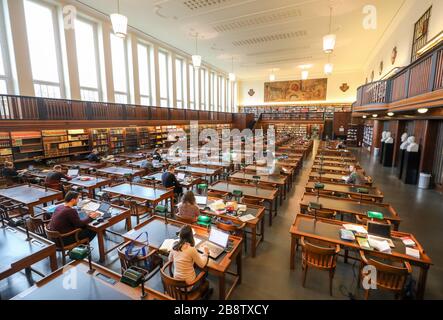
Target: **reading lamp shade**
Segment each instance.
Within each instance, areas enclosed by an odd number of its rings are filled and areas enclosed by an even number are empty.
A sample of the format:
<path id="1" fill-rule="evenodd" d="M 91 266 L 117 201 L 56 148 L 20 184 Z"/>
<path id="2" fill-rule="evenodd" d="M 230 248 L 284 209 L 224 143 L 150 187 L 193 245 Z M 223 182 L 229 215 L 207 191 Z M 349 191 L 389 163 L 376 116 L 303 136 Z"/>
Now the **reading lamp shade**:
<path id="1" fill-rule="evenodd" d="M 201 65 L 201 61 L 202 59 L 200 55 L 192 55 L 192 61 L 194 68 L 199 68 Z"/>
<path id="2" fill-rule="evenodd" d="M 269 79 L 271 82 L 276 80 L 276 78 L 275 74 L 270 74 L 269 77 Z"/>
<path id="3" fill-rule="evenodd" d="M 236 76 L 235 73 L 229 73 L 229 81 L 234 82 L 236 80 Z"/>
<path id="4" fill-rule="evenodd" d="M 323 37 L 323 51 L 326 53 L 330 53 L 334 51 L 336 40 L 336 35 L 334 34 L 328 34 Z"/>
<path id="5" fill-rule="evenodd" d="M 121 38 L 125 38 L 127 31 L 128 20 L 126 16 L 116 13 L 110 15 L 110 17 L 115 35 Z"/>
<path id="6" fill-rule="evenodd" d="M 328 63 L 324 65 L 324 72 L 327 76 L 328 75 L 332 74 L 333 70 L 333 64 L 329 63 Z"/>

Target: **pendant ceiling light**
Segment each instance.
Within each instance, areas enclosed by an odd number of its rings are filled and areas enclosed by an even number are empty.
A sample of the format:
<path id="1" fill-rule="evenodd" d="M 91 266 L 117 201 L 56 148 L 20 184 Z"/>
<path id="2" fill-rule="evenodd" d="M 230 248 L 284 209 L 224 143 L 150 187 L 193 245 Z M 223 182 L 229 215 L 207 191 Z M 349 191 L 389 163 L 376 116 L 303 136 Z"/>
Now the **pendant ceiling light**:
<path id="1" fill-rule="evenodd" d="M 328 64 L 327 62 L 324 66 L 324 71 L 325 75 L 331 75 L 333 71 L 333 65 L 330 61 L 330 54 L 328 54 Z"/>
<path id="2" fill-rule="evenodd" d="M 117 13 L 114 13 L 110 15 L 110 17 L 114 33 L 117 37 L 124 38 L 125 38 L 127 33 L 128 19 L 126 16 L 120 14 L 120 2 L 121 1 L 117 0 Z"/>
<path id="3" fill-rule="evenodd" d="M 198 33 L 196 33 L 195 38 L 196 55 L 192 55 L 192 61 L 194 68 L 199 69 L 201 65 L 202 58 L 199 54 L 198 56 Z"/>
<path id="4" fill-rule="evenodd" d="M 269 76 L 269 80 L 272 82 L 276 80 L 276 76 L 274 72 L 274 68 L 273 70 L 272 68 L 271 73 Z"/>
<path id="5" fill-rule="evenodd" d="M 302 80 L 307 80 L 309 76 L 309 71 L 307 70 L 302 70 L 301 75 Z"/>
<path id="6" fill-rule="evenodd" d="M 323 38 L 323 51 L 326 53 L 330 53 L 334 51 L 336 40 L 336 35 L 334 34 L 332 34 L 332 7 L 330 7 L 330 13 L 329 30 L 329 34 L 325 35 Z"/>
<path id="7" fill-rule="evenodd" d="M 232 63 L 231 68 L 232 72 L 230 73 L 229 74 L 229 81 L 233 82 L 236 81 L 236 76 L 234 72 L 234 59 L 232 56 Z"/>

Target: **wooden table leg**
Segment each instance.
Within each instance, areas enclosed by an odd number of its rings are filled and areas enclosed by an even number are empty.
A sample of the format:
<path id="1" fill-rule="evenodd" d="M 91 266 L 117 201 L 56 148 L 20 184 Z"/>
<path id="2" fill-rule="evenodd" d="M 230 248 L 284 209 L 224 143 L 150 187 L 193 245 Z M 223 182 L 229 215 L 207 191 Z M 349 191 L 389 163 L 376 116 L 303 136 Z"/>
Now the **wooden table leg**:
<path id="1" fill-rule="evenodd" d="M 257 245 L 256 241 L 257 237 L 257 225 L 255 225 L 252 229 L 251 238 L 252 236 L 251 243 L 251 253 L 252 257 L 255 257 L 256 255 L 256 249 Z"/>
<path id="2" fill-rule="evenodd" d="M 429 266 L 427 265 L 425 266 L 421 266 L 420 268 L 419 281 L 418 279 L 416 298 L 417 296 L 417 300 L 423 300 L 426 286 L 427 279 L 427 275 L 429 268 Z"/>
<path id="3" fill-rule="evenodd" d="M 295 253 L 296 239 L 294 235 L 291 235 L 291 243 L 290 260 L 290 268 L 292 271 L 295 267 Z"/>
<path id="4" fill-rule="evenodd" d="M 104 262 L 105 260 L 106 252 L 105 254 L 104 236 L 104 232 L 100 230 L 100 231 L 97 232 L 97 238 L 99 250 L 99 262 Z"/>
<path id="5" fill-rule="evenodd" d="M 265 221 L 264 216 L 261 220 L 261 240 L 259 241 L 264 241 L 264 236 L 265 226 L 264 219 Z"/>
<path id="6" fill-rule="evenodd" d="M 56 251 L 55 251 L 49 256 L 50 262 L 50 267 L 52 272 L 56 271 L 58 267 L 57 262 Z"/>
<path id="7" fill-rule="evenodd" d="M 274 198 L 273 203 L 275 206 L 275 216 L 277 216 L 278 210 L 278 198 Z"/>
<path id="8" fill-rule="evenodd" d="M 236 257 L 237 269 L 238 280 L 237 285 L 241 284 L 242 280 L 242 250 L 240 250 Z"/>
<path id="9" fill-rule="evenodd" d="M 218 278 L 219 278 L 219 300 L 226 300 L 225 291 L 225 274 L 223 273 L 221 273 Z"/>
<path id="10" fill-rule="evenodd" d="M 273 210 L 273 203 L 270 201 L 268 201 L 269 207 L 269 226 L 272 226 L 272 222 Z"/>

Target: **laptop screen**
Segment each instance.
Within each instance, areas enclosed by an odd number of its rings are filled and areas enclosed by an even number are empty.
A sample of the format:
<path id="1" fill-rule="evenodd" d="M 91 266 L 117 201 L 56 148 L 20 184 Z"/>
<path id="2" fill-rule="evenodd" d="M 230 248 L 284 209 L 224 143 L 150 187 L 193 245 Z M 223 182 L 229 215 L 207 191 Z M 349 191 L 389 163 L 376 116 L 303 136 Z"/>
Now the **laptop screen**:
<path id="1" fill-rule="evenodd" d="M 186 179 L 185 178 L 185 173 L 178 173 L 177 175 L 177 179 L 182 180 Z"/>
<path id="2" fill-rule="evenodd" d="M 69 169 L 67 173 L 67 175 L 72 177 L 74 176 L 78 176 L 79 172 L 79 170 L 77 169 Z"/>
<path id="3" fill-rule="evenodd" d="M 102 213 L 106 213 L 108 212 L 110 208 L 110 204 L 108 203 L 102 202 L 99 207 L 97 211 Z"/>
<path id="4" fill-rule="evenodd" d="M 199 205 L 206 205 L 207 203 L 207 197 L 203 196 L 195 196 L 196 200 L 196 203 Z"/>
<path id="5" fill-rule="evenodd" d="M 391 238 L 391 227 L 389 224 L 372 222 L 369 221 L 367 227 L 368 225 L 368 234 L 369 234 L 385 238 Z"/>
<path id="6" fill-rule="evenodd" d="M 229 234 L 224 232 L 220 230 L 215 228 L 211 228 L 209 236 L 209 241 L 218 245 L 224 248 L 226 248 L 228 242 Z"/>

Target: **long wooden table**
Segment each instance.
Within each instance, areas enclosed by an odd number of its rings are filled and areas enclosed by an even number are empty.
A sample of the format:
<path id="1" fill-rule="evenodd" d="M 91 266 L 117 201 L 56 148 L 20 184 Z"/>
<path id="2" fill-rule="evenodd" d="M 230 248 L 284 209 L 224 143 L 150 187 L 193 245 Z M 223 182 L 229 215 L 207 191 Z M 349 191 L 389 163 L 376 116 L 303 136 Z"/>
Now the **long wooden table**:
<path id="1" fill-rule="evenodd" d="M 194 187 L 193 186 L 198 184 L 202 182 L 203 181 L 201 177 L 187 176 L 183 181 L 179 181 L 180 185 L 185 188 L 189 190 L 190 190 Z M 147 180 L 154 180 L 158 184 L 162 183 L 162 172 L 158 172 L 153 174 L 142 177 L 142 179 Z"/>
<path id="2" fill-rule="evenodd" d="M 27 206 L 30 214 L 32 217 L 34 214 L 34 207 L 41 204 L 45 204 L 53 201 L 62 199 L 63 195 L 61 191 L 56 190 L 43 187 L 36 185 L 19 185 L 4 189 L 0 189 L 0 196 L 23 204 Z"/>
<path id="3" fill-rule="evenodd" d="M 51 270 L 55 271 L 57 267 L 56 248 L 54 243 L 29 231 L 30 240 L 27 240 L 27 235 L 25 230 L 19 227 L 15 228 L 6 225 L 4 228 L 0 227 L 0 280 L 10 276 L 24 269 L 29 273 L 32 265 L 49 257 Z"/>
<path id="4" fill-rule="evenodd" d="M 212 180 L 215 176 L 220 175 L 223 169 L 221 167 L 215 169 L 206 167 L 192 166 L 179 166 L 174 169 L 178 172 L 182 172 L 197 176 L 206 177 L 204 176 L 210 177 L 211 182 Z"/>
<path id="5" fill-rule="evenodd" d="M 317 172 L 322 171 L 322 172 L 338 174 L 344 175 L 348 175 L 350 173 L 349 166 L 341 167 L 328 165 L 322 164 L 324 165 L 318 164 L 314 164 L 311 168 L 312 171 Z M 358 169 L 359 172 L 364 175 L 365 171 L 362 169 Z"/>
<path id="6" fill-rule="evenodd" d="M 83 175 L 76 177 L 66 183 L 84 188 L 88 190 L 89 196 L 90 198 L 94 198 L 95 194 L 95 189 L 100 188 L 101 188 L 110 184 L 111 180 L 96 176 L 89 176 Z"/>
<path id="7" fill-rule="evenodd" d="M 120 282 L 121 275 L 109 269 L 94 263 L 92 264 L 94 271 L 92 274 L 88 273 L 89 267 L 87 260 L 77 260 L 71 262 L 44 278 L 28 289 L 15 296 L 12 300 L 116 300 L 140 300 L 142 295 L 141 287 L 139 286 L 134 288 Z M 142 300 L 169 300 L 171 298 L 149 287 L 145 284 L 146 295 Z M 70 276 L 72 281 L 65 281 L 70 280 Z"/>
<path id="8" fill-rule="evenodd" d="M 341 199 L 324 196 L 317 197 L 316 195 L 308 194 L 304 194 L 304 195 L 300 202 L 300 207 L 302 211 L 306 210 L 311 202 L 321 203 L 323 209 L 328 209 L 336 211 L 343 214 L 347 214 L 354 215 L 362 217 L 367 217 L 367 211 L 373 211 L 382 213 L 385 221 L 390 221 L 393 225 L 397 231 L 401 220 L 397 213 L 392 206 L 388 204 L 378 203 L 372 203 L 374 204 L 363 202 L 359 203 L 355 201 L 347 199 Z"/>
<path id="9" fill-rule="evenodd" d="M 79 161 L 71 161 L 67 162 L 61 163 L 62 167 L 68 168 L 77 167 L 82 170 L 97 169 L 101 168 L 107 165 L 105 164 L 107 163 L 99 162 Z"/>
<path id="10" fill-rule="evenodd" d="M 377 202 L 383 202 L 384 194 L 376 187 L 364 187 L 368 190 L 368 194 L 362 194 L 357 191 L 358 187 L 351 185 L 346 184 L 326 183 L 322 183 L 325 188 L 320 190 L 320 194 L 325 194 L 330 195 L 335 192 L 339 193 L 344 194 L 352 195 L 356 197 L 369 197 L 373 198 Z M 314 189 L 315 183 L 311 181 L 307 183 L 305 188 L 307 192 L 312 192 L 317 193 L 317 190 Z M 361 198 L 355 198 L 358 200 Z"/>
<path id="11" fill-rule="evenodd" d="M 319 172 L 312 171 L 309 175 L 309 181 L 314 181 L 331 182 L 336 182 L 344 184 L 346 183 L 344 179 L 342 174 L 326 173 L 321 174 L 321 178 Z M 369 186 L 372 186 L 372 181 L 369 180 L 367 176 L 365 176 L 365 184 Z"/>
<path id="12" fill-rule="evenodd" d="M 245 222 L 246 227 L 251 230 L 251 241 L 250 245 L 251 249 L 251 256 L 254 257 L 256 256 L 256 249 L 261 242 L 264 241 L 264 217 L 265 207 L 250 204 L 246 204 L 247 208 L 245 212 L 240 215 L 220 214 L 213 211 L 207 208 L 211 203 L 220 199 L 212 197 L 209 197 L 207 206 L 199 205 L 200 209 L 204 214 L 213 216 L 214 217 L 219 217 L 223 219 L 227 219 L 239 224 L 243 223 L 240 219 L 240 217 L 245 215 L 252 214 L 255 218 Z"/>
<path id="13" fill-rule="evenodd" d="M 418 281 L 417 294 L 417 299 L 423 299 L 425 291 L 428 270 L 433 263 L 420 244 L 412 234 L 395 231 L 392 232 L 392 240 L 395 246 L 390 253 L 384 253 L 372 250 L 365 249 L 360 247 L 357 241 L 350 241 L 342 240 L 340 236 L 340 230 L 345 222 L 334 220 L 324 219 L 318 218 L 316 222 L 312 216 L 298 214 L 293 225 L 290 227 L 291 241 L 290 264 L 290 269 L 295 269 L 295 259 L 297 239 L 301 238 L 302 236 L 307 238 L 325 241 L 333 244 L 337 244 L 344 248 L 350 249 L 355 251 L 362 250 L 371 254 L 382 257 L 399 259 L 410 262 L 411 264 L 420 268 L 420 273 Z M 420 258 L 415 258 L 406 254 L 405 247 L 400 237 L 409 237 L 417 244 L 416 248 L 420 253 Z"/>
<path id="14" fill-rule="evenodd" d="M 154 206 L 160 202 L 164 200 L 171 200 L 171 207 L 174 202 L 174 194 L 172 189 L 155 188 L 148 186 L 137 184 L 124 183 L 114 186 L 105 188 L 103 191 L 128 197 L 144 200 L 153 205 Z"/>
<path id="15" fill-rule="evenodd" d="M 244 196 L 258 199 L 262 199 L 269 204 L 269 225 L 272 225 L 272 218 L 273 214 L 277 214 L 278 203 L 277 199 L 278 195 L 278 189 L 272 188 L 267 189 L 258 187 L 252 185 L 233 182 L 223 181 L 219 181 L 209 186 L 209 190 L 221 191 L 222 192 L 227 192 L 232 195 L 234 190 L 238 190 L 242 191 Z"/>
<path id="16" fill-rule="evenodd" d="M 314 165 L 318 165 L 319 166 L 322 162 L 323 164 L 323 166 L 332 166 L 338 168 L 343 168 L 347 169 L 352 165 L 358 169 L 360 169 L 362 168 L 360 164 L 356 161 L 345 161 L 329 160 L 325 160 L 321 161 L 321 160 L 317 158 L 315 159 L 314 160 Z"/>
<path id="17" fill-rule="evenodd" d="M 99 169 L 96 171 L 107 175 L 114 175 L 123 176 L 128 175 L 135 176 L 139 176 L 143 175 L 145 171 L 144 170 L 131 168 L 115 166 L 110 166 L 112 167 L 107 167 Z"/>
<path id="18" fill-rule="evenodd" d="M 356 158 L 355 157 L 351 155 L 347 156 L 343 156 L 325 155 L 321 155 L 317 154 L 315 159 L 318 160 L 316 159 L 320 160 L 323 159 L 323 161 L 331 161 L 348 162 L 356 162 Z"/>
<path id="19" fill-rule="evenodd" d="M 219 282 L 219 299 L 224 300 L 228 299 L 236 285 L 241 283 L 242 271 L 242 239 L 232 235 L 228 237 L 233 248 L 228 252 L 223 252 L 216 260 L 210 259 L 207 267 L 209 272 L 217 277 Z M 177 239 L 177 233 L 186 224 L 178 221 L 169 219 L 167 225 L 163 218 L 158 216 L 154 216 L 138 225 L 133 229 L 123 235 L 126 241 L 141 241 L 135 239 L 142 233 L 147 232 L 149 236 L 149 247 L 156 250 L 160 248 L 165 239 Z M 208 229 L 203 227 L 191 225 L 195 233 L 195 237 L 205 241 L 208 237 Z M 235 278 L 232 286 L 226 293 L 226 274 L 232 274 Z M 237 267 L 237 271 L 234 275 L 228 270 L 235 260 Z M 142 242 L 139 244 L 146 244 Z"/>

